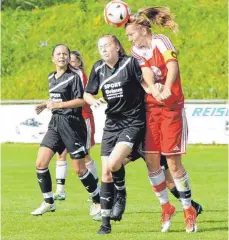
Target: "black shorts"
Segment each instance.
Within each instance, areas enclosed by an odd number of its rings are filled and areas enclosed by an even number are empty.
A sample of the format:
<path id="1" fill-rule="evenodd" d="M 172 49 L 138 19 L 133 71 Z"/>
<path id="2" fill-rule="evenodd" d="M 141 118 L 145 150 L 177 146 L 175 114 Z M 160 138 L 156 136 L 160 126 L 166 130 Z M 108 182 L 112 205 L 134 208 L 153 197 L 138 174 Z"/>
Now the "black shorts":
<path id="1" fill-rule="evenodd" d="M 126 123 L 124 120 L 122 125 L 122 121 L 121 119 L 118 124 L 123 126 L 122 127 L 122 129 L 116 129 L 118 130 L 113 129 L 109 129 L 105 126 L 102 139 L 101 154 L 101 156 L 109 156 L 113 150 L 116 144 L 121 142 L 127 145 L 134 150 L 134 149 L 138 149 L 139 145 L 142 141 L 144 137 L 145 133 L 145 125 L 144 123 L 139 126 L 138 121 L 132 121 L 134 122 L 127 124 L 129 125 L 125 125 Z"/>
<path id="2" fill-rule="evenodd" d="M 66 148 L 72 159 L 77 159 L 84 158 L 87 154 L 86 144 L 87 138 L 87 132 L 85 122 L 83 117 L 79 117 L 64 115 L 54 114 L 51 119 L 48 128 L 48 130 L 43 139 L 40 146 L 44 146 L 50 148 L 54 153 L 58 152 L 60 155 L 64 150 Z"/>
<path id="3" fill-rule="evenodd" d="M 132 161 L 134 161 L 140 158 L 142 158 L 145 162 L 145 158 L 144 153 L 139 150 L 135 150 L 127 157 Z M 166 156 L 162 155 L 161 154 L 160 160 L 160 164 L 163 169 L 166 170 L 168 169 L 168 166 Z"/>

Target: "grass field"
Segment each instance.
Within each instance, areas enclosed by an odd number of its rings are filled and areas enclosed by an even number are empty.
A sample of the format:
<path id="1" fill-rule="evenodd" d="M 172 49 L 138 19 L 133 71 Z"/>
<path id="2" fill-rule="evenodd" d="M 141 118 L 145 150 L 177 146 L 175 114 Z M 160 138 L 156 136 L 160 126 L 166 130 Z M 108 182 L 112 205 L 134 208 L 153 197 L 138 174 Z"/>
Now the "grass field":
<path id="1" fill-rule="evenodd" d="M 184 158 L 184 164 L 190 176 L 194 199 L 202 204 L 205 211 L 198 219 L 198 233 L 188 234 L 184 232 L 183 213 L 179 202 L 171 195 L 170 200 L 177 206 L 177 214 L 174 218 L 170 233 L 160 233 L 160 208 L 157 199 L 152 193 L 147 177 L 145 164 L 141 159 L 128 165 L 126 169 L 127 177 L 127 185 L 128 195 L 126 211 L 121 222 L 112 224 L 112 234 L 108 236 L 99 236 L 95 234 L 101 223 L 93 222 L 88 214 L 90 204 L 86 201 L 88 197 L 80 182 L 74 173 L 71 167 L 69 167 L 66 185 L 67 197 L 66 201 L 57 202 L 57 211 L 54 213 L 48 213 L 43 216 L 35 217 L 30 215 L 31 210 L 38 207 L 42 201 L 42 196 L 40 192 L 36 178 L 35 167 L 35 162 L 38 145 L 26 144 L 2 144 L 2 240 L 58 240 L 117 239 L 135 240 L 156 239 L 182 240 L 197 239 L 213 239 L 215 240 L 228 238 L 228 177 L 227 146 L 189 146 L 188 154 Z M 101 167 L 99 158 L 100 146 L 93 147 L 92 153 L 96 161 L 99 168 Z M 55 187 L 54 171 L 55 163 L 55 159 L 51 163 L 50 168 L 53 178 L 53 186 Z M 68 165 L 71 166 L 70 160 Z"/>

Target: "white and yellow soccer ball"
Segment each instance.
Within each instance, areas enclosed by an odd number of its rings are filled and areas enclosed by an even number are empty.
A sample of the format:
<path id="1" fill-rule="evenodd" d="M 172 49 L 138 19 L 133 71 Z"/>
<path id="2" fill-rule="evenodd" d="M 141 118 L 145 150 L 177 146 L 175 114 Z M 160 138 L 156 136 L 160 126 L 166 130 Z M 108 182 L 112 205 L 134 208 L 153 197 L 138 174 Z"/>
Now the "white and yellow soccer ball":
<path id="1" fill-rule="evenodd" d="M 120 27 L 126 24 L 130 16 L 131 12 L 131 11 L 127 3 L 124 2 L 119 0 L 113 0 L 106 5 L 104 9 L 104 18 L 107 24 L 118 27 Z"/>

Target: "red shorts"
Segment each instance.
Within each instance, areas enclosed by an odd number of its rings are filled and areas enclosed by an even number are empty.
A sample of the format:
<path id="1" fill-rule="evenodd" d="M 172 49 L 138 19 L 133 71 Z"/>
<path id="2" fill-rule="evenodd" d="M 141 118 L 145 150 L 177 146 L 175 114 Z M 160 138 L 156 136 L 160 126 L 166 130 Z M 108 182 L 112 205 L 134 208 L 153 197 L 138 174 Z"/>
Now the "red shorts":
<path id="1" fill-rule="evenodd" d="M 86 145 L 87 149 L 89 149 L 95 145 L 94 135 L 95 133 L 95 129 L 94 118 L 92 114 L 89 117 L 84 119 L 86 124 L 87 130 L 87 141 Z"/>
<path id="2" fill-rule="evenodd" d="M 188 130 L 186 117 L 184 108 L 180 109 L 173 110 L 161 107 L 154 107 L 146 112 L 146 131 L 144 145 L 144 153 L 161 153 L 165 155 L 170 155 L 181 154 L 186 153 L 186 149 L 188 134 Z"/>

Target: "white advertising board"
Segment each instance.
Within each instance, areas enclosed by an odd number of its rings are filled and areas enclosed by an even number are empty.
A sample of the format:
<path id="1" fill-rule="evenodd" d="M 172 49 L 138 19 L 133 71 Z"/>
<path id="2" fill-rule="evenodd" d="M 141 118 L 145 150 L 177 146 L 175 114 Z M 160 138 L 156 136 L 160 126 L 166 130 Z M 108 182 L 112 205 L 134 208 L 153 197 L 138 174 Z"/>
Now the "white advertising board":
<path id="1" fill-rule="evenodd" d="M 47 110 L 43 111 L 40 115 L 36 115 L 34 109 L 35 105 L 1 105 L 0 110 L 0 142 L 14 142 L 37 143 L 41 141 L 47 129 L 48 124 L 52 114 Z M 229 140 L 229 106 L 226 104 L 186 104 L 185 106 L 189 129 L 189 139 L 188 143 L 193 144 L 201 143 L 204 144 L 210 144 L 214 143 L 219 144 L 228 144 Z M 105 114 L 106 104 L 101 106 L 93 111 L 96 129 L 95 140 L 98 144 L 101 142 L 102 135 L 105 119 Z"/>

